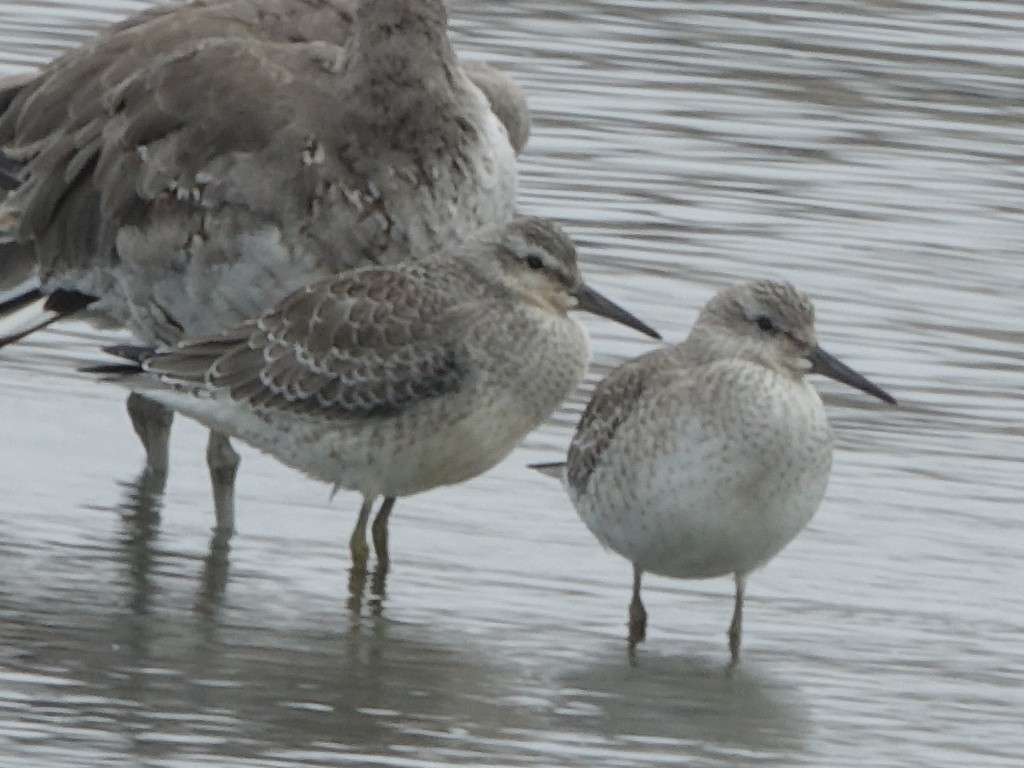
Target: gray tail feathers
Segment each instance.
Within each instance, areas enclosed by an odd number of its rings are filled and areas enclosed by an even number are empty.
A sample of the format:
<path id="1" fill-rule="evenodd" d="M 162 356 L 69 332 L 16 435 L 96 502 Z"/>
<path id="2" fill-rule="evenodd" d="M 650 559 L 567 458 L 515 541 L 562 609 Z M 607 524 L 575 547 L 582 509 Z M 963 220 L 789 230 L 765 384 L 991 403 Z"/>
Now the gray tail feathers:
<path id="1" fill-rule="evenodd" d="M 114 377 L 138 374 L 144 372 L 143 363 L 154 351 L 153 347 L 126 345 L 104 346 L 103 351 L 127 361 L 123 363 L 100 364 L 80 367 L 79 372 L 98 374 Z"/>
<path id="2" fill-rule="evenodd" d="M 555 479 L 561 479 L 566 462 L 553 462 L 551 463 L 537 463 L 528 465 L 528 468 L 533 469 Z"/>
<path id="3" fill-rule="evenodd" d="M 45 294 L 37 284 L 0 302 L 0 347 L 15 342 L 33 332 L 85 308 L 97 300 L 96 297 L 76 291 L 64 289 L 58 289 Z"/>

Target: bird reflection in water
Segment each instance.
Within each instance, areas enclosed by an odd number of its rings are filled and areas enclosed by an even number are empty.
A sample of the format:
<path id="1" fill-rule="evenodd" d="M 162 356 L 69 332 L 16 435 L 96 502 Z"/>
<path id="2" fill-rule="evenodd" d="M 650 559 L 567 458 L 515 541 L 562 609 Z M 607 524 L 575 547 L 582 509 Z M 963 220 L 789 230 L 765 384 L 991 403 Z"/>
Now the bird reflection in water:
<path id="1" fill-rule="evenodd" d="M 159 534 L 166 476 L 154 475 L 147 467 L 134 480 L 121 482 L 122 498 L 113 510 L 120 514 L 123 526 L 119 541 L 132 586 L 130 608 L 138 615 L 148 615 L 152 595 L 156 591 L 151 579 L 157 558 L 155 547 Z M 222 607 L 228 576 L 231 532 L 215 527 L 204 559 L 194 609 L 197 614 L 213 617 Z"/>

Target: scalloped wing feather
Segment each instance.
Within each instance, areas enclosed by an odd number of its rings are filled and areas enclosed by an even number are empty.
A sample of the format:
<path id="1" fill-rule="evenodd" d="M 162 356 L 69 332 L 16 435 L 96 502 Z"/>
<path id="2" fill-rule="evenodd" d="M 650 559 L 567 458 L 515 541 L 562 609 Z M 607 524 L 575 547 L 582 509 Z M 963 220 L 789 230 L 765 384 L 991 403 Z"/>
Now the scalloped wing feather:
<path id="1" fill-rule="evenodd" d="M 178 346 L 148 359 L 146 369 L 168 381 L 230 392 L 231 398 L 259 407 L 306 411 L 328 409 L 362 417 L 397 413 L 415 403 L 458 390 L 463 378 L 458 347 L 448 330 L 450 295 L 432 289 L 401 271 L 370 268 L 310 286 L 291 295 L 276 310 L 221 337 Z"/>

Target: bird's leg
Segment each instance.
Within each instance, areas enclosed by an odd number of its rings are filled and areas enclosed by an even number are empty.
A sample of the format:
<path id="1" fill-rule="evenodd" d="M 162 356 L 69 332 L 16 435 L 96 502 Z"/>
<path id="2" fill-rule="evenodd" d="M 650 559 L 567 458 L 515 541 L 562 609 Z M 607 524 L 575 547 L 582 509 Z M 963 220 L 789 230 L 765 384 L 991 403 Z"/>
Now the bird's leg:
<path id="1" fill-rule="evenodd" d="M 388 538 L 388 524 L 391 513 L 396 501 L 396 496 L 387 496 L 384 500 L 373 522 L 371 532 L 378 564 L 378 571 L 386 571 L 389 565 Z"/>
<path id="2" fill-rule="evenodd" d="M 360 510 L 358 519 L 350 537 L 349 545 L 352 564 L 349 571 L 349 580 L 348 585 L 350 596 L 348 602 L 349 610 L 358 614 L 362 608 L 367 576 L 367 565 L 369 557 L 369 549 L 366 539 L 366 530 L 373 507 L 374 499 L 370 497 L 364 497 Z"/>
<path id="3" fill-rule="evenodd" d="M 370 604 L 375 614 L 379 615 L 382 611 L 386 585 L 386 579 L 390 561 L 388 547 L 388 525 L 390 516 L 396 501 L 396 496 L 390 496 L 385 498 L 373 522 L 371 530 L 372 538 L 377 559 L 377 566 L 373 573 L 370 588 L 372 598 Z"/>
<path id="4" fill-rule="evenodd" d="M 742 613 L 745 590 L 745 576 L 741 574 L 735 574 L 735 596 L 734 611 L 728 632 L 729 644 L 731 655 L 731 666 L 738 665 L 739 659 L 742 630 Z"/>
<path id="5" fill-rule="evenodd" d="M 142 442 L 146 455 L 146 466 L 143 472 L 142 479 L 148 490 L 161 491 L 167 479 L 169 460 L 169 439 L 171 426 L 173 419 L 173 412 L 162 405 L 133 391 L 127 399 L 127 410 L 133 427 Z"/>
<path id="6" fill-rule="evenodd" d="M 357 522 L 354 528 L 349 542 L 352 564 L 352 571 L 366 572 L 369 555 L 369 549 L 366 539 L 366 531 L 373 505 L 373 498 L 365 497 L 362 504 Z"/>
<path id="7" fill-rule="evenodd" d="M 628 643 L 630 655 L 634 652 L 637 644 L 644 641 L 646 637 L 647 614 L 640 598 L 642 571 L 639 566 L 634 565 L 633 595 L 629 608 L 629 626 Z"/>
<path id="8" fill-rule="evenodd" d="M 212 484 L 216 522 L 215 530 L 223 536 L 229 536 L 234 531 L 235 522 L 234 485 L 240 458 L 231 445 L 228 437 L 222 433 L 210 430 L 206 456 Z"/>

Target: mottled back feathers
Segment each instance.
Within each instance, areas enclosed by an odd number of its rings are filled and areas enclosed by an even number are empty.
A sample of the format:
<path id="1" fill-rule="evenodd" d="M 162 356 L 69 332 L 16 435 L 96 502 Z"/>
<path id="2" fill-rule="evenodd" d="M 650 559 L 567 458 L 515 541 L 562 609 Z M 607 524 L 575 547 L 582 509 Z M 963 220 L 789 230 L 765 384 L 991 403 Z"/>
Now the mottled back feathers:
<path id="1" fill-rule="evenodd" d="M 459 346 L 446 331 L 445 320 L 453 306 L 450 296 L 424 282 L 418 270 L 365 268 L 346 276 L 315 284 L 288 297 L 277 309 L 218 338 L 183 345 L 148 360 L 145 368 L 167 380 L 227 390 L 233 398 L 259 407 L 342 412 L 355 416 L 380 416 L 398 412 L 409 404 L 457 390 L 464 372 L 459 367 Z"/>

